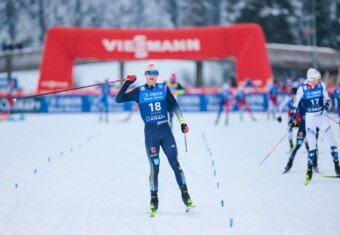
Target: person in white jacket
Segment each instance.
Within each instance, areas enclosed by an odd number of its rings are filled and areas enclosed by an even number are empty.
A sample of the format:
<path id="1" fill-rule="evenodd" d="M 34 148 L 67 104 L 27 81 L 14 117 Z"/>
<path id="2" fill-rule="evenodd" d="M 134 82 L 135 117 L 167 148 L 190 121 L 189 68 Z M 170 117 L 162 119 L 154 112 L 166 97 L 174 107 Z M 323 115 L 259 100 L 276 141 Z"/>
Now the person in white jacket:
<path id="1" fill-rule="evenodd" d="M 330 99 L 325 84 L 321 81 L 321 75 L 319 71 L 313 68 L 309 68 L 307 72 L 307 82 L 299 87 L 293 105 L 293 113 L 288 124 L 291 129 L 293 127 L 296 113 L 300 101 L 306 112 L 305 120 L 306 124 L 306 136 L 309 144 L 308 161 L 306 179 L 306 185 L 310 183 L 313 173 L 312 169 L 317 149 L 316 129 L 318 128 L 330 145 L 332 155 L 335 168 L 336 175 L 340 176 L 340 171 L 338 155 L 337 144 L 335 140 L 334 135 L 327 116 L 327 112 L 330 107 Z"/>

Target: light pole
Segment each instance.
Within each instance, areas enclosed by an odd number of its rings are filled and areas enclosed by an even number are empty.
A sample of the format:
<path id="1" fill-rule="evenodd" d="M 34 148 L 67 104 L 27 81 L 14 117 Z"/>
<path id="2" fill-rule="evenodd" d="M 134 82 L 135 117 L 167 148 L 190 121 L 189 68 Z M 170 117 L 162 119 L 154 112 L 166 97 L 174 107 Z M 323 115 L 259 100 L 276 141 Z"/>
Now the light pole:
<path id="1" fill-rule="evenodd" d="M 316 17 L 315 0 L 312 0 L 312 17 L 313 33 L 312 37 L 313 51 L 313 66 L 316 70 L 318 68 L 317 55 L 317 34 Z"/>

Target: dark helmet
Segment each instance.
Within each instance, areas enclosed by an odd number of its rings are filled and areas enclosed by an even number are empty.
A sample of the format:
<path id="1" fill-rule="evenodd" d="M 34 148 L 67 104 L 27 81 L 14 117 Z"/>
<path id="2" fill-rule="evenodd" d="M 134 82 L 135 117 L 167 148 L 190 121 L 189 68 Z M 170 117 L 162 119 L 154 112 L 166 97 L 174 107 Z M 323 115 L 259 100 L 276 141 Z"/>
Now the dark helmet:
<path id="1" fill-rule="evenodd" d="M 291 96 L 292 95 L 296 95 L 297 91 L 297 88 L 296 87 L 292 87 L 290 91 Z"/>

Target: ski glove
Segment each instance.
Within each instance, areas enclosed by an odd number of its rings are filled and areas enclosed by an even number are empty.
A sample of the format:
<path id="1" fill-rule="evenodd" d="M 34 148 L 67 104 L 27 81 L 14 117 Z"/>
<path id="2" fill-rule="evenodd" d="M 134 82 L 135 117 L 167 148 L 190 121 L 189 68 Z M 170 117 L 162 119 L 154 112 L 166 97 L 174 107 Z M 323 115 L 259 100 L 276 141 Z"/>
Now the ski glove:
<path id="1" fill-rule="evenodd" d="M 280 124 L 282 121 L 282 119 L 280 115 L 277 119 L 277 120 Z"/>
<path id="2" fill-rule="evenodd" d="M 328 99 L 323 107 L 323 110 L 328 111 L 330 106 L 330 102 Z"/>
<path id="3" fill-rule="evenodd" d="M 128 75 L 126 79 L 126 81 L 130 82 L 130 84 L 134 83 L 135 82 L 137 78 L 136 75 Z"/>
<path id="4" fill-rule="evenodd" d="M 186 123 L 182 123 L 181 125 L 181 129 L 182 133 L 188 133 L 189 132 L 189 128 Z"/>
<path id="5" fill-rule="evenodd" d="M 297 123 L 295 119 L 291 118 L 288 123 L 289 129 L 292 129 L 296 124 Z"/>

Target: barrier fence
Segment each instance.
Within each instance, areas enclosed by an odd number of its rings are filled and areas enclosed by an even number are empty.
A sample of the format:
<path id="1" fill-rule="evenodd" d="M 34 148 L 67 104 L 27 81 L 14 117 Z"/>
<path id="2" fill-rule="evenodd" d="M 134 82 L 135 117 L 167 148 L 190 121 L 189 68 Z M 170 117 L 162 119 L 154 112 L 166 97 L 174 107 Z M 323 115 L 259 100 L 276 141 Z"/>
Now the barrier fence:
<path id="1" fill-rule="evenodd" d="M 36 98 L 20 100 L 15 103 L 14 110 L 15 112 L 26 113 L 80 113 L 99 112 L 99 96 L 95 95 L 59 95 L 57 96 L 48 96 Z M 219 97 L 215 94 L 185 94 L 177 97 L 180 106 L 183 112 L 208 112 L 217 111 L 219 108 Z M 268 106 L 268 95 L 265 93 L 249 93 L 246 99 L 248 104 L 252 111 L 257 112 L 262 112 L 267 110 Z M 110 112 L 116 112 L 131 111 L 135 102 L 119 104 L 115 102 L 115 95 L 113 95 L 108 98 Z M 5 112 L 9 110 L 9 101 L 4 97 L 0 99 L 0 112 Z M 278 99 L 279 104 L 287 94 L 279 94 Z M 237 106 L 233 104 L 231 111 L 237 111 Z"/>

